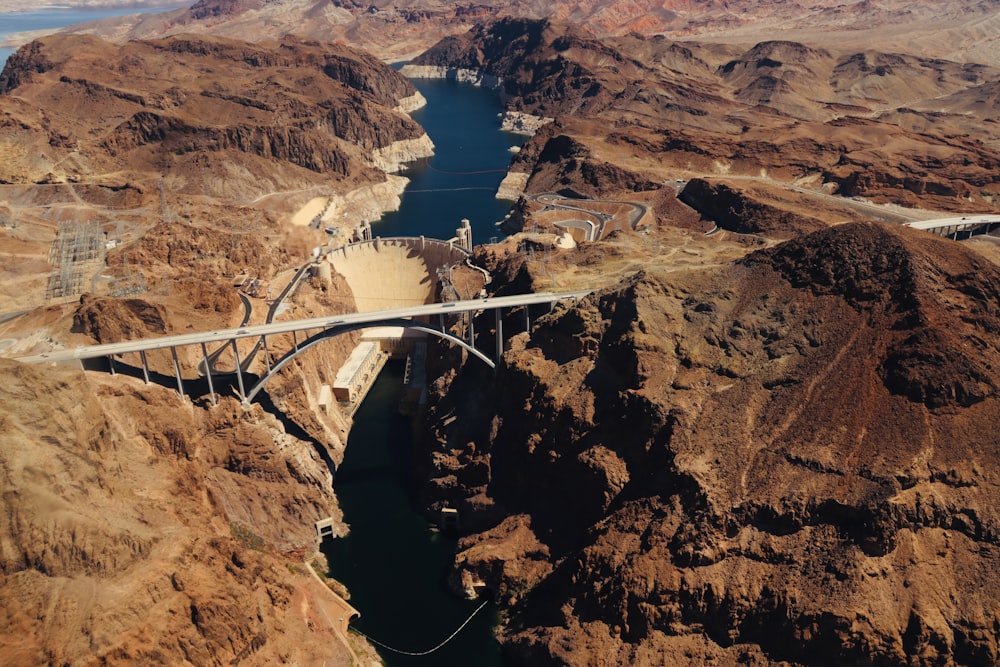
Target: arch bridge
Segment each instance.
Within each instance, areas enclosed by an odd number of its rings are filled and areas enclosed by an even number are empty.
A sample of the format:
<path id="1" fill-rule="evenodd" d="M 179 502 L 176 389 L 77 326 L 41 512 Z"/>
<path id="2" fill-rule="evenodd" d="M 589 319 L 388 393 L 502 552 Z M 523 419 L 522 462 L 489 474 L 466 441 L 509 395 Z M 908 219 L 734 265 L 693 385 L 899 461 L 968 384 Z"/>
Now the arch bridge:
<path id="1" fill-rule="evenodd" d="M 447 340 L 462 347 L 491 367 L 495 367 L 495 361 L 475 346 L 474 314 L 492 310 L 496 321 L 495 357 L 498 361 L 503 351 L 503 309 L 525 308 L 525 330 L 530 328 L 529 306 L 547 304 L 550 309 L 558 302 L 579 300 L 590 291 L 553 292 L 465 300 L 287 321 L 204 332 L 190 333 L 68 349 L 21 357 L 16 360 L 26 363 L 81 363 L 86 360 L 106 358 L 111 374 L 116 372 L 115 359 L 137 353 L 145 382 L 150 383 L 150 369 L 146 353 L 155 350 L 170 350 L 178 393 L 185 397 L 184 385 L 177 349 L 191 346 L 200 347 L 206 368 L 210 368 L 207 346 L 211 344 L 229 345 L 234 353 L 235 367 L 231 373 L 214 372 L 214 375 L 236 375 L 238 392 L 243 405 L 248 406 L 270 379 L 302 352 L 325 339 L 359 329 L 388 326 L 416 329 Z M 257 339 L 253 350 L 263 349 L 266 371 L 249 389 L 245 380 L 247 362 L 240 359 L 237 341 L 242 339 Z M 293 343 L 290 350 L 273 360 L 267 344 L 267 337 L 290 333 Z M 446 316 L 463 314 L 468 316 L 467 340 L 450 333 L 446 326 Z M 212 372 L 207 372 L 206 377 L 212 404 L 217 403 Z"/>

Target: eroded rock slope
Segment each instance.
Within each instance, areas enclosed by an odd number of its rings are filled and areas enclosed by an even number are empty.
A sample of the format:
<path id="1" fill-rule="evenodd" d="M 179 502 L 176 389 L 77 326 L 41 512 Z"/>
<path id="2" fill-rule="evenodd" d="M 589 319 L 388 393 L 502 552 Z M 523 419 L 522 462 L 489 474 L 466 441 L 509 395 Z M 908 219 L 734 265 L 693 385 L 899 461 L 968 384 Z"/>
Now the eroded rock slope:
<path id="1" fill-rule="evenodd" d="M 5 665 L 74 664 L 314 664 L 328 658 L 346 664 L 351 658 L 333 630 L 329 593 L 305 569 L 301 556 L 313 549 L 315 519 L 338 514 L 328 469 L 310 444 L 289 436 L 278 420 L 258 409 L 243 412 L 232 398 L 207 412 L 182 402 L 174 392 L 121 378 L 105 385 L 77 370 L 36 367 L 3 360 L 0 423 L 0 650 Z"/>
<path id="2" fill-rule="evenodd" d="M 154 178 L 166 179 L 165 192 L 237 200 L 318 184 L 323 178 L 358 184 L 384 181 L 384 174 L 370 166 L 375 151 L 424 136 L 421 128 L 394 108 L 417 93 L 407 80 L 362 51 L 291 38 L 278 43 L 255 45 L 223 38 L 180 36 L 159 41 L 133 42 L 120 46 L 86 36 L 51 36 L 27 45 L 12 56 L 0 77 L 0 154 L 5 155 L 0 183 L 85 182 L 110 189 L 135 188 L 134 182 Z"/>
<path id="3" fill-rule="evenodd" d="M 926 664 L 988 665 L 1000 658 L 996 559 L 1000 554 L 998 402 L 1000 351 L 1000 271 L 960 245 L 895 227 L 857 223 L 819 231 L 752 254 L 719 270 L 661 273 L 654 266 L 574 307 L 558 311 L 532 332 L 515 338 L 495 383 L 473 372 L 458 378 L 438 403 L 432 493 L 439 503 L 459 507 L 475 534 L 463 540 L 455 582 L 462 587 L 484 582 L 510 611 L 502 642 L 522 664 L 755 664 L 759 665 Z"/>

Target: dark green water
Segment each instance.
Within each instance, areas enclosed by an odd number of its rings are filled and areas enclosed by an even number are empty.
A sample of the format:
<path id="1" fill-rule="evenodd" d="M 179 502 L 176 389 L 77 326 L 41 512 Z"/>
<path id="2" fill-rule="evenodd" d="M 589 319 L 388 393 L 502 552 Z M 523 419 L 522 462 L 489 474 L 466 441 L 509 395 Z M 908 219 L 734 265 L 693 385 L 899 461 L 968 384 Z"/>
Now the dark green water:
<path id="1" fill-rule="evenodd" d="M 355 416 L 344 460 L 337 472 L 336 492 L 351 532 L 347 537 L 323 542 L 333 576 L 344 583 L 352 593 L 351 603 L 363 614 L 352 626 L 379 642 L 410 653 L 428 650 L 449 636 L 482 602 L 460 599 L 447 592 L 445 580 L 457 546 L 454 540 L 432 529 L 417 507 L 416 482 L 413 476 L 413 421 L 397 413 L 403 370 L 400 364 L 388 364 Z M 500 104 L 497 94 L 466 84 L 435 80 L 414 82 L 428 100 L 428 106 L 412 115 L 428 132 L 436 146 L 436 157 L 415 165 L 404 174 L 412 179 L 399 211 L 372 225 L 375 236 L 416 235 L 448 239 L 464 217 L 472 221 L 474 242 L 481 243 L 501 234 L 494 223 L 504 217 L 510 204 L 493 198 L 510 158 L 509 146 L 521 144 L 522 138 L 498 132 Z M 493 633 L 498 618 L 491 602 L 451 641 L 434 653 L 420 658 L 378 649 L 388 666 L 497 667 L 503 664 Z"/>
<path id="2" fill-rule="evenodd" d="M 412 420 L 399 415 L 396 408 L 401 392 L 403 368 L 400 362 L 391 362 L 382 373 L 358 412 L 349 439 L 344 462 L 337 472 L 336 493 L 352 532 L 345 538 L 325 540 L 323 550 L 330 562 L 332 575 L 351 590 L 351 602 L 363 615 L 351 625 L 377 641 L 404 651 L 421 652 L 432 648 L 452 634 L 483 602 L 464 600 L 447 593 L 445 580 L 455 549 L 455 540 L 433 530 L 415 508 L 415 486 L 411 470 L 413 451 Z M 388 666 L 460 666 L 495 667 L 503 664 L 493 634 L 497 613 L 490 602 L 455 638 L 433 654 L 420 657 L 400 655 L 379 647 L 379 651 Z"/>

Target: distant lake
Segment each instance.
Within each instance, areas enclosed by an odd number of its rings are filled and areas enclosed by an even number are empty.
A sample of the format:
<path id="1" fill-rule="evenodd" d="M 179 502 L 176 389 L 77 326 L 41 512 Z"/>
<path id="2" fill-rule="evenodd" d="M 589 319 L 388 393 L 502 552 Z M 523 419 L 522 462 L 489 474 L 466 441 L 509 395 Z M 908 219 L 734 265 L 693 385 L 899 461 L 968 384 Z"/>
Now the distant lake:
<path id="1" fill-rule="evenodd" d="M 39 30 L 55 30 L 74 25 L 113 17 L 144 13 L 149 14 L 162 12 L 189 6 L 188 2 L 168 6 L 144 8 L 90 9 L 64 8 L 49 8 L 26 12 L 0 13 L 0 43 L 4 42 L 8 36 L 18 33 Z M 12 47 L 1 47 L 0 52 L 0 64 L 5 64 L 9 56 L 18 49 Z"/>

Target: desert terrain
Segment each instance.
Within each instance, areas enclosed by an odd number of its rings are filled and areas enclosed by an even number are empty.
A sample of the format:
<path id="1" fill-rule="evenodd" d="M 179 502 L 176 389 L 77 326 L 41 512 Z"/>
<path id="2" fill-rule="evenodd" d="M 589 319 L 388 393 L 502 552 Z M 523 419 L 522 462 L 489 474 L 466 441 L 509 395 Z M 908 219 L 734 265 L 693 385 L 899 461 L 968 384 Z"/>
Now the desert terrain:
<path id="1" fill-rule="evenodd" d="M 339 220 L 341 237 L 399 203 L 398 165 L 434 150 L 407 112 L 422 103 L 410 82 L 383 62 L 407 59 L 410 75 L 477 78 L 502 87 L 510 117 L 538 118 L 538 128 L 511 160 L 507 193 L 635 202 L 650 213 L 596 241 L 562 246 L 536 198 L 517 199 L 502 243 L 477 248 L 473 263 L 492 274 L 491 294 L 590 288 L 592 295 L 511 338 L 495 376 L 441 345 L 430 356 L 431 405 L 421 417 L 423 486 L 430 516 L 457 507 L 465 531 L 450 579 L 457 594 L 485 588 L 503 608 L 498 638 L 511 665 L 993 665 L 1000 659 L 998 388 L 1000 384 L 1000 244 L 988 234 L 956 242 L 904 227 L 910 221 L 999 212 L 997 11 L 990 2 L 693 2 L 275 2 L 202 0 L 189 8 L 143 18 L 111 20 L 27 43 L 0 74 L 0 307 L 0 356 L 9 357 L 97 342 L 235 326 L 245 313 L 232 285 L 238 276 L 257 276 L 278 287 L 329 238 L 319 227 Z M 339 624 L 343 586 L 318 580 L 313 522 L 329 517 L 345 531 L 327 461 L 341 458 L 351 420 L 317 405 L 318 388 L 334 375 L 357 339 L 344 337 L 321 362 L 291 365 L 268 389 L 266 401 L 244 410 L 230 390 L 216 405 L 127 377 L 2 360 L 0 470 L 4 522 L 0 526 L 0 649 L 4 664 L 369 664 L 375 651 Z M 347 277 L 306 281 L 289 302 L 288 318 L 356 309 Z M 60 238 L 83 229 L 103 244 L 93 256 L 54 265 Z M 154 372 L 172 374 L 166 353 L 150 358 Z"/>
<path id="2" fill-rule="evenodd" d="M 199 0 L 188 8 L 140 18 L 106 19 L 76 31 L 88 32 L 117 42 L 188 32 L 271 39 L 290 33 L 359 46 L 388 61 L 409 60 L 448 35 L 462 34 L 481 21 L 497 18 L 549 19 L 587 27 L 596 37 L 662 34 L 673 40 L 696 40 L 752 46 L 768 35 L 830 48 L 877 49 L 892 52 L 916 52 L 929 58 L 997 64 L 997 17 L 993 4 L 982 0 L 949 0 L 931 5 L 902 0 L 849 0 L 837 3 L 820 0 L 754 0 L 738 3 L 701 2 L 697 0 L 558 0 L 483 0 L 453 3 L 440 0 L 307 0 L 292 2 L 266 2 L 262 0 Z M 3 11 L 26 10 L 37 6 L 16 0 L 6 0 L 0 7 Z M 59 5 L 115 7 L 116 3 L 69 1 Z M 173 3 L 136 2 L 137 11 L 146 6 L 168 6 Z M 11 45 L 20 45 L 37 34 L 14 39 Z"/>

